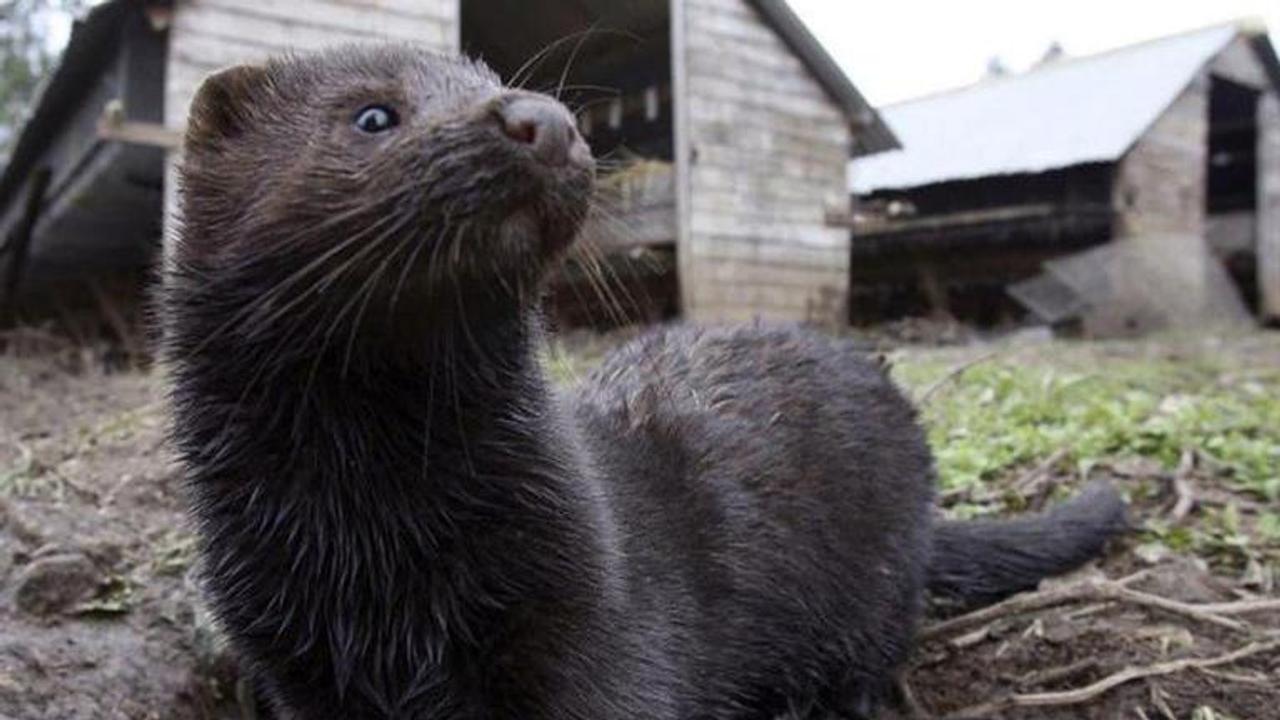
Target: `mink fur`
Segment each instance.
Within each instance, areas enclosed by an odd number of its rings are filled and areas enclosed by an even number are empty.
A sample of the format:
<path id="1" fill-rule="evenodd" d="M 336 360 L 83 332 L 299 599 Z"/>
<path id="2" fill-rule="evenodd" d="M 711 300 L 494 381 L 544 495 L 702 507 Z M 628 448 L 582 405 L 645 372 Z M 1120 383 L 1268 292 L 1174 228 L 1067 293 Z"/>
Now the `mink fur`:
<path id="1" fill-rule="evenodd" d="M 1113 490 L 1101 486 L 1047 515 L 1001 523 L 935 524 L 931 457 L 913 408 L 880 368 L 848 343 L 795 327 L 669 328 L 654 331 L 616 351 L 574 388 L 564 391 L 545 375 L 539 301 L 544 281 L 571 244 L 590 206 L 593 169 L 588 161 L 550 167 L 501 132 L 503 104 L 530 94 L 504 88 L 482 65 L 397 46 L 350 48 L 227 70 L 207 80 L 193 104 L 182 173 L 183 226 L 166 259 L 160 307 L 171 386 L 174 440 L 188 481 L 209 604 L 279 714 L 287 719 L 695 720 L 869 718 L 890 694 L 892 677 L 909 653 L 927 587 L 959 600 L 990 601 L 1092 557 L 1121 525 L 1123 505 Z M 376 137 L 352 128 L 352 116 L 370 102 L 395 108 L 400 125 Z"/>

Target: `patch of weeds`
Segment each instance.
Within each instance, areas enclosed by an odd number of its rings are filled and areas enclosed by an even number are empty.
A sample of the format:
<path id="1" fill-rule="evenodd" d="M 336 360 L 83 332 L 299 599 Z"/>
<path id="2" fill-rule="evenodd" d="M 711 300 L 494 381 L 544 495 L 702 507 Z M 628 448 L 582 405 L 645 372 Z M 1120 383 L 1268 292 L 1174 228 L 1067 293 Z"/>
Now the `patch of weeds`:
<path id="1" fill-rule="evenodd" d="M 1256 529 L 1259 535 L 1266 541 L 1280 547 L 1280 513 L 1272 511 L 1268 511 L 1260 514 L 1257 524 Z"/>
<path id="2" fill-rule="evenodd" d="M 107 579 L 94 598 L 78 605 L 72 610 L 73 614 L 85 617 L 107 618 L 127 614 L 133 610 L 133 600 L 137 590 L 136 582 L 122 575 L 114 575 Z"/>
<path id="3" fill-rule="evenodd" d="M 194 561 L 196 553 L 196 540 L 194 536 L 174 531 L 165 534 L 155 545 L 155 551 L 151 559 L 151 571 L 157 575 L 168 575 L 173 576 L 180 575 L 188 569 Z"/>
<path id="4" fill-rule="evenodd" d="M 43 462 L 38 459 L 30 449 L 22 445 L 16 445 L 20 452 L 20 458 L 14 465 L 0 470 L 0 497 L 23 497 L 27 498 L 50 495 L 59 489 L 56 476 Z"/>
<path id="5" fill-rule="evenodd" d="M 115 443 L 128 443 L 155 410 L 154 405 L 146 405 L 122 412 L 93 425 L 79 428 L 77 432 L 78 437 L 79 453 L 86 452 L 105 441 Z"/>
<path id="6" fill-rule="evenodd" d="M 1235 505 L 1229 505 L 1225 508 L 1208 510 L 1204 521 L 1199 524 L 1193 536 L 1196 554 L 1206 558 L 1218 566 L 1241 570 L 1248 566 L 1250 562 L 1259 562 L 1263 560 L 1263 550 L 1243 530 L 1239 511 Z"/>
<path id="7" fill-rule="evenodd" d="M 1196 470 L 1196 480 L 1216 490 L 1220 502 L 1205 504 L 1185 523 L 1168 523 L 1158 517 L 1147 519 L 1142 551 L 1153 558 L 1167 551 L 1201 557 L 1213 567 L 1247 578 L 1257 576 L 1259 586 L 1270 586 L 1269 579 L 1280 566 L 1280 513 L 1273 509 L 1280 498 L 1280 375 L 1232 367 L 1228 361 L 1189 358 L 1167 359 L 1108 355 L 1097 346 L 1062 344 L 1024 363 L 1008 355 L 969 367 L 960 375 L 948 376 L 955 364 L 938 361 L 937 354 L 905 355 L 895 361 L 895 379 L 917 394 L 947 376 L 945 387 L 931 395 L 921 410 L 944 490 L 973 489 L 949 511 L 960 518 L 1020 510 L 1018 494 L 1010 491 L 1015 478 L 1057 453 L 1078 478 L 1087 476 L 1097 465 L 1139 467 L 1126 487 L 1135 503 L 1151 506 L 1169 489 L 1165 477 L 1174 473 L 1186 451 L 1195 451 L 1205 466 Z"/>
<path id="8" fill-rule="evenodd" d="M 1139 456 L 1153 459 L 1170 472 L 1186 449 L 1196 449 L 1225 470 L 1234 489 L 1268 502 L 1280 499 L 1280 382 L 1276 378 L 1229 382 L 1217 368 L 1206 364 L 1116 360 L 1084 369 L 1047 362 L 1027 366 L 996 362 L 975 366 L 956 379 L 946 391 L 935 394 L 921 411 L 936 455 L 941 484 L 947 489 L 978 485 L 1062 450 L 1082 470 L 1113 456 Z M 915 369 L 907 358 L 898 360 L 896 376 L 905 386 L 924 387 L 943 374 L 936 362 Z"/>
<path id="9" fill-rule="evenodd" d="M 30 456 L 23 458 L 15 465 L 0 472 L 0 496 L 6 497 L 27 495 L 39 476 L 34 462 Z"/>

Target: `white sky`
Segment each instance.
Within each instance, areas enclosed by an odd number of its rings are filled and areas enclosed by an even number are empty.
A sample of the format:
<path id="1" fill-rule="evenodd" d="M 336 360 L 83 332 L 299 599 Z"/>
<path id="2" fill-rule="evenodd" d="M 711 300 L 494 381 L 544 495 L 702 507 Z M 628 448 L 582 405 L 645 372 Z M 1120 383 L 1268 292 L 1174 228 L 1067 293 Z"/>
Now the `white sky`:
<path id="1" fill-rule="evenodd" d="M 1280 0 L 788 0 L 791 5 L 873 105 L 883 105 L 948 88 L 969 84 L 982 77 L 992 56 L 998 56 L 1011 70 L 1020 71 L 1031 65 L 1056 40 L 1071 55 L 1081 55 L 1239 18 L 1259 18 L 1267 24 L 1274 44 L 1280 47 Z M 56 14 L 48 18 L 51 47 L 62 47 L 70 25 L 68 17 Z"/>
<path id="2" fill-rule="evenodd" d="M 1069 55 L 1083 55 L 1160 36 L 1246 17 L 1261 18 L 1270 30 L 1273 43 L 1280 47 L 1280 0 L 789 0 L 791 5 L 873 105 L 883 105 L 943 89 L 968 84 L 982 77 L 992 56 L 999 56 L 1011 70 L 1021 71 L 1038 59 L 1054 40 L 1060 43 Z"/>

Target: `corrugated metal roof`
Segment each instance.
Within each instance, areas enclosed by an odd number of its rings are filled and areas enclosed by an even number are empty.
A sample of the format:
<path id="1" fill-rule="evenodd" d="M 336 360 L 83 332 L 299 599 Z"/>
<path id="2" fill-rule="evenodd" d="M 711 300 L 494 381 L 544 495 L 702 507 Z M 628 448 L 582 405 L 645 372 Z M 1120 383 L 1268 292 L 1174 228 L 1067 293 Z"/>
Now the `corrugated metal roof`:
<path id="1" fill-rule="evenodd" d="M 853 161 L 849 187 L 856 194 L 996 175 L 1039 172 L 1085 163 L 1114 161 L 1121 157 L 1192 80 L 1201 67 L 1230 43 L 1240 31 L 1235 24 L 1208 28 L 1086 57 L 1053 61 L 1028 72 L 881 108 L 881 114 L 903 145 L 903 149 Z"/>

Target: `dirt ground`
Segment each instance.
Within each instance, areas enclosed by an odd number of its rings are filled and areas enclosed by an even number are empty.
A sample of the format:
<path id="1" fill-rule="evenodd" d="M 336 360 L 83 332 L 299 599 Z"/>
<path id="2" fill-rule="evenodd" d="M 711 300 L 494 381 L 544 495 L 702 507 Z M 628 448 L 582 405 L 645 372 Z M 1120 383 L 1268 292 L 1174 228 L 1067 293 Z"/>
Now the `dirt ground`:
<path id="1" fill-rule="evenodd" d="M 219 646 L 192 581 L 192 544 L 182 512 L 182 486 L 163 441 L 163 404 L 156 375 L 142 371 L 105 371 L 100 353 L 54 347 L 0 355 L 0 720 L 72 720 L 241 718 L 233 662 Z M 1240 568 L 1217 565 L 1192 552 L 1173 551 L 1139 533 L 1116 544 L 1099 564 L 996 607 L 966 615 L 935 608 L 905 679 L 917 716 L 992 718 L 1260 719 L 1280 717 L 1280 599 L 1267 563 Z M 1241 495 L 1208 463 L 1191 456 L 1175 473 L 1143 458 L 1113 458 L 1082 473 L 1053 459 L 1006 474 L 1003 492 L 1075 486 L 1085 478 L 1110 477 L 1133 499 L 1133 523 L 1199 524 L 1203 509 L 1228 504 L 1254 520 L 1277 509 L 1257 497 Z M 1280 367 L 1280 341 L 1246 336 L 1220 353 L 1232 356 L 1240 372 L 1273 372 Z M 982 350 L 899 352 L 898 362 L 918 356 L 963 370 Z M 945 504 L 958 506 L 974 499 L 969 489 L 943 494 Z M 1102 352 L 1132 354 L 1132 347 L 1114 344 Z M 1027 504 L 1034 507 L 1045 494 L 1037 490 Z"/>

